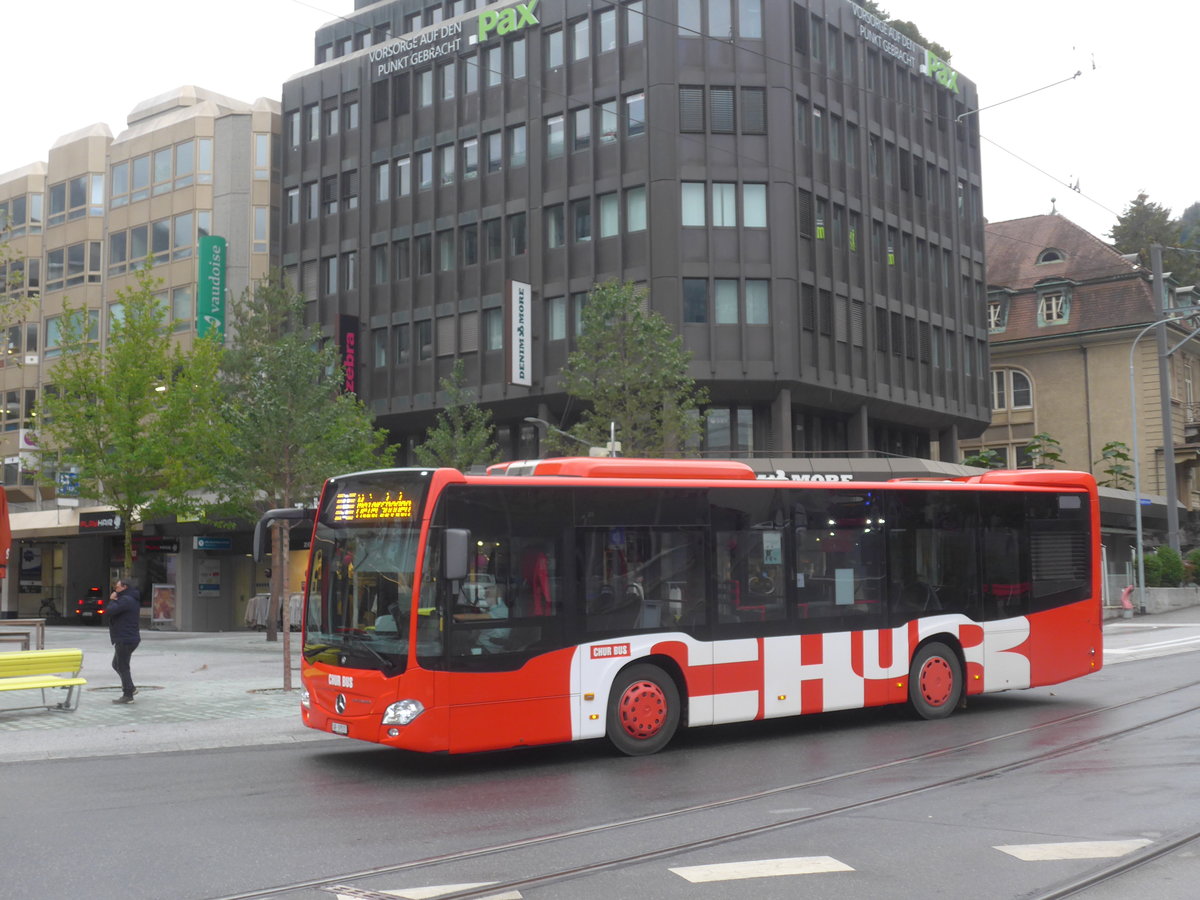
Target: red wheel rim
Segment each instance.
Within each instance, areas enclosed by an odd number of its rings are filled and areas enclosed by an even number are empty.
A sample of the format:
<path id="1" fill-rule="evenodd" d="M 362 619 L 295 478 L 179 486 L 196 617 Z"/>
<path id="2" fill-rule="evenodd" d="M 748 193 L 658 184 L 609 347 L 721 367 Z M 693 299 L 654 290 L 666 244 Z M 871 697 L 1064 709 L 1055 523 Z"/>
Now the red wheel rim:
<path id="1" fill-rule="evenodd" d="M 919 687 L 921 695 L 928 704 L 935 707 L 943 706 L 951 697 L 954 687 L 954 672 L 947 660 L 941 657 L 932 657 L 925 662 L 919 674 Z"/>
<path id="2" fill-rule="evenodd" d="M 638 681 L 628 686 L 620 698 L 618 707 L 621 726 L 630 737 L 640 740 L 652 738 L 662 729 L 667 717 L 667 702 L 665 694 L 657 684 L 649 681 Z"/>

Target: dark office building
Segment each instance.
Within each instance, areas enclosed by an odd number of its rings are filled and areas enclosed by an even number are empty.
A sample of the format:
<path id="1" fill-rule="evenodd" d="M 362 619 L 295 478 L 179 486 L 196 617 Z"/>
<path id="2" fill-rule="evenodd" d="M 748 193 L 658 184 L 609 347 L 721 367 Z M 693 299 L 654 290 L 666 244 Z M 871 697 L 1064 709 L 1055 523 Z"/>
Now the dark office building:
<path id="1" fill-rule="evenodd" d="M 844 0 L 531 0 L 502 3 L 356 0 L 357 11 L 316 33 L 316 66 L 284 84 L 282 264 L 352 363 L 352 386 L 396 440 L 411 449 L 439 409 L 438 383 L 461 358 L 477 398 L 492 411 L 507 456 L 537 455 L 537 433 L 527 415 L 569 425 L 574 413 L 559 381 L 590 288 L 612 278 L 648 288 L 650 306 L 677 327 L 693 357 L 691 373 L 711 394 L 704 452 L 723 455 L 867 450 L 954 459 L 958 438 L 977 435 L 989 422 L 987 334 L 976 90 L 972 83 L 864 9 Z"/>

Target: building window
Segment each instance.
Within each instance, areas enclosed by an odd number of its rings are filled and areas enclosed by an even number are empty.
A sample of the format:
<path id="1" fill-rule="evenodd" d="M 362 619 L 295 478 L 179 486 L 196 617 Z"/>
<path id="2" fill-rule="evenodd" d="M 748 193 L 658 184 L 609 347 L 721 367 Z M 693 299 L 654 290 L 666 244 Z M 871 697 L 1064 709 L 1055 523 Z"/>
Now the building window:
<path id="1" fill-rule="evenodd" d="M 496 131 L 485 135 L 485 142 L 487 158 L 487 173 L 493 173 L 501 171 L 503 167 L 503 144 L 501 132 Z"/>
<path id="2" fill-rule="evenodd" d="M 440 180 L 442 185 L 452 184 L 455 179 L 456 157 L 457 152 L 455 145 L 449 144 L 440 148 L 441 163 L 440 167 L 441 171 L 441 176 Z"/>
<path id="3" fill-rule="evenodd" d="M 619 198 L 616 192 L 602 195 L 597 198 L 599 210 L 599 237 L 603 238 L 615 236 L 619 233 Z"/>
<path id="4" fill-rule="evenodd" d="M 548 248 L 559 248 L 565 244 L 565 227 L 563 206 L 559 204 L 546 208 L 544 221 L 546 233 L 546 244 Z"/>
<path id="5" fill-rule="evenodd" d="M 477 264 L 479 260 L 478 227 L 475 223 L 461 226 L 460 233 L 460 238 L 462 261 L 463 266 L 469 266 Z"/>
<path id="6" fill-rule="evenodd" d="M 473 55 L 463 59 L 464 71 L 464 83 L 463 90 L 465 94 L 473 93 L 478 91 L 479 83 L 479 62 L 477 57 Z"/>
<path id="7" fill-rule="evenodd" d="M 647 212 L 646 189 L 643 185 L 626 189 L 626 220 L 625 228 L 628 233 L 645 231 L 647 226 Z"/>
<path id="8" fill-rule="evenodd" d="M 545 67 L 550 70 L 559 67 L 564 63 L 563 34 L 561 29 L 557 29 L 544 34 L 544 47 Z"/>
<path id="9" fill-rule="evenodd" d="M 527 160 L 527 129 L 525 125 L 515 125 L 508 129 L 509 143 L 509 165 L 513 167 L 524 166 Z"/>
<path id="10" fill-rule="evenodd" d="M 433 185 L 433 150 L 426 150 L 417 153 L 418 169 L 418 189 L 423 190 L 430 189 Z"/>
<path id="11" fill-rule="evenodd" d="M 526 77 L 527 72 L 526 59 L 526 43 L 524 37 L 512 40 L 509 46 L 510 76 L 514 80 Z"/>
<path id="12" fill-rule="evenodd" d="M 582 61 L 590 56 L 590 20 L 586 17 L 571 24 L 571 58 L 573 62 Z"/>
<path id="13" fill-rule="evenodd" d="M 548 158 L 562 157 L 565 150 L 564 118 L 561 114 L 546 118 L 546 153 Z"/>
<path id="14" fill-rule="evenodd" d="M 739 320 L 738 309 L 738 283 L 736 279 L 714 279 L 714 322 L 718 325 L 738 324 Z"/>
<path id="15" fill-rule="evenodd" d="M 463 172 L 462 176 L 464 180 L 477 178 L 479 171 L 479 156 L 478 139 L 473 138 L 464 141 L 462 145 L 463 167 Z"/>
<path id="16" fill-rule="evenodd" d="M 499 86 L 503 81 L 502 46 L 494 46 L 484 50 L 484 63 L 487 87 Z"/>
<path id="17" fill-rule="evenodd" d="M 271 167 L 270 148 L 271 134 L 253 134 L 254 145 L 253 176 L 256 180 L 269 180 Z"/>
<path id="18" fill-rule="evenodd" d="M 737 227 L 737 204 L 736 193 L 737 185 L 730 183 L 713 183 L 712 188 L 712 226 L 717 227 Z"/>
<path id="19" fill-rule="evenodd" d="M 416 323 L 417 332 L 418 361 L 424 361 L 431 359 L 433 355 L 433 328 L 431 320 L 424 320 Z"/>
<path id="20" fill-rule="evenodd" d="M 446 100 L 453 99 L 456 94 L 457 71 L 454 61 L 449 61 L 440 68 L 441 88 L 441 99 Z"/>
<path id="21" fill-rule="evenodd" d="M 753 279 L 748 279 L 745 284 L 745 293 L 746 325 L 770 325 L 769 285 L 769 280 Z"/>
<path id="22" fill-rule="evenodd" d="M 701 133 L 705 131 L 704 95 L 704 87 L 698 87 L 680 86 L 678 97 L 680 131 L 686 133 Z"/>
<path id="23" fill-rule="evenodd" d="M 373 166 L 374 197 L 376 202 L 385 202 L 391 198 L 390 176 L 391 168 L 391 164 L 386 162 Z"/>
<path id="24" fill-rule="evenodd" d="M 566 297 L 559 296 L 547 299 L 547 330 L 548 340 L 553 341 L 566 340 Z"/>
<path id="25" fill-rule="evenodd" d="M 414 253 L 416 257 L 416 274 L 419 276 L 431 274 L 432 270 L 432 235 L 427 234 L 414 237 Z"/>
<path id="26" fill-rule="evenodd" d="M 173 288 L 171 292 L 171 326 L 173 332 L 181 332 L 191 330 L 194 320 L 193 289 L 191 285 Z"/>
<path id="27" fill-rule="evenodd" d="M 405 239 L 394 242 L 392 246 L 392 258 L 394 277 L 397 280 L 407 279 L 411 276 L 409 240 Z"/>
<path id="28" fill-rule="evenodd" d="M 710 128 L 713 133 L 735 133 L 735 115 L 734 92 L 733 87 L 711 87 L 709 91 L 709 116 Z"/>
<path id="29" fill-rule="evenodd" d="M 453 230 L 446 230 L 438 233 L 437 237 L 438 253 L 438 271 L 450 271 L 454 268 L 455 256 L 455 243 Z"/>
<path id="30" fill-rule="evenodd" d="M 572 151 L 586 150 L 591 144 L 591 110 L 588 106 L 571 112 L 572 128 Z"/>
<path id="31" fill-rule="evenodd" d="M 625 97 L 626 128 L 626 137 L 632 137 L 639 136 L 645 133 L 645 94 L 640 92 Z"/>
<path id="32" fill-rule="evenodd" d="M 253 208 L 253 236 L 252 253 L 264 253 L 268 251 L 269 226 L 269 207 L 257 206 Z M 188 245 L 186 255 L 191 256 L 191 228 L 190 215 L 187 215 L 188 222 L 182 226 L 187 232 Z M 180 221 L 184 216 L 176 217 L 176 245 L 178 246 L 182 236 L 178 233 L 181 226 Z M 182 250 L 177 250 L 173 258 L 178 258 Z"/>
<path id="33" fill-rule="evenodd" d="M 644 41 L 645 25 L 644 0 L 640 0 L 625 5 L 625 45 L 631 45 Z"/>
<path id="34" fill-rule="evenodd" d="M 681 224 L 686 227 L 703 227 L 707 225 L 706 210 L 706 185 L 702 182 L 682 182 L 681 187 Z"/>
<path id="35" fill-rule="evenodd" d="M 389 249 L 387 244 L 373 246 L 371 250 L 372 284 L 378 286 L 387 284 L 389 280 Z"/>
<path id="36" fill-rule="evenodd" d="M 503 257 L 502 222 L 500 218 L 486 220 L 483 224 L 484 257 L 486 262 L 496 261 Z"/>
<path id="37" fill-rule="evenodd" d="M 1006 326 L 1006 319 L 1004 305 L 1001 301 L 990 301 L 988 304 L 988 323 L 989 331 L 1003 331 Z"/>
<path id="38" fill-rule="evenodd" d="M 408 156 L 396 161 L 395 166 L 397 196 L 403 197 L 409 195 L 411 191 L 411 160 Z"/>
<path id="39" fill-rule="evenodd" d="M 483 322 L 485 345 L 484 350 L 501 350 L 503 346 L 503 323 L 502 310 L 498 308 L 492 308 L 483 311 Z"/>
<path id="40" fill-rule="evenodd" d="M 683 278 L 682 282 L 683 294 L 683 323 L 688 324 L 702 324 L 708 322 L 708 283 L 706 279 L 690 278 Z"/>
<path id="41" fill-rule="evenodd" d="M 592 237 L 592 226 L 591 203 L 590 198 L 584 198 L 572 202 L 571 207 L 573 238 L 575 242 L 591 241 Z"/>
<path id="42" fill-rule="evenodd" d="M 1045 248 L 1039 255 L 1037 261 L 1038 264 L 1057 262 L 1063 261 L 1066 258 L 1062 251 L 1054 248 Z"/>
<path id="43" fill-rule="evenodd" d="M 748 228 L 767 228 L 767 196 L 765 184 L 744 184 L 742 193 L 744 226 Z"/>
<path id="44" fill-rule="evenodd" d="M 742 132 L 746 134 L 766 134 L 766 115 L 765 88 L 759 87 L 742 87 L 741 92 L 741 104 Z"/>
<path id="45" fill-rule="evenodd" d="M 526 254 L 528 248 L 527 237 L 527 216 L 525 212 L 512 214 L 508 217 L 509 251 L 509 256 L 521 256 Z"/>
<path id="46" fill-rule="evenodd" d="M 372 333 L 372 360 L 374 368 L 383 368 L 387 366 L 387 350 L 388 336 L 386 328 L 375 329 Z"/>
<path id="47" fill-rule="evenodd" d="M 599 12 L 597 16 L 597 52 L 602 53 L 617 49 L 617 33 L 616 12 L 613 8 Z"/>
<path id="48" fill-rule="evenodd" d="M 336 256 L 324 257 L 321 262 L 322 268 L 322 294 L 327 295 L 337 294 L 339 288 L 338 267 L 338 259 Z"/>
<path id="49" fill-rule="evenodd" d="M 333 136 L 339 133 L 340 118 L 339 117 L 339 109 L 336 107 L 328 107 L 323 110 L 324 126 L 324 132 L 326 136 Z"/>
<path id="50" fill-rule="evenodd" d="M 397 364 L 406 364 L 410 362 L 410 347 L 411 343 L 410 326 L 406 324 L 401 324 L 396 327 L 395 333 L 396 337 L 395 347 L 396 353 L 396 360 Z"/>
<path id="51" fill-rule="evenodd" d="M 432 105 L 433 101 L 433 71 L 430 69 L 417 73 L 417 82 L 418 104 L 420 108 L 426 108 Z"/>
<path id="52" fill-rule="evenodd" d="M 1042 294 L 1039 298 L 1038 321 L 1040 326 L 1044 326 L 1062 324 L 1068 322 L 1069 306 L 1066 295 L 1063 291 Z"/>
<path id="53" fill-rule="evenodd" d="M 611 143 L 616 141 L 618 137 L 618 120 L 616 100 L 610 100 L 599 103 L 600 121 L 600 143 Z"/>
<path id="54" fill-rule="evenodd" d="M 1014 369 L 997 369 L 992 371 L 992 407 L 994 411 L 1028 409 L 1032 407 L 1032 389 L 1030 380 L 1026 374 Z"/>

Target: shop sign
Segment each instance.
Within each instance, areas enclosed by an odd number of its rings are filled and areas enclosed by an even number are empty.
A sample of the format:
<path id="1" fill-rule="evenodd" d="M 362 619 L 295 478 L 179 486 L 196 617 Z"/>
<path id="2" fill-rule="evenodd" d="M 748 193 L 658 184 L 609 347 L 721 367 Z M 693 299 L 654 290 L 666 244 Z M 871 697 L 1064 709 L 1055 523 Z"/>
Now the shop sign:
<path id="1" fill-rule="evenodd" d="M 206 235 L 199 238 L 198 254 L 199 258 L 197 313 L 198 336 L 204 337 L 212 333 L 220 343 L 224 341 L 225 314 L 225 289 L 227 250 L 225 237 Z"/>
<path id="2" fill-rule="evenodd" d="M 531 319 L 532 308 L 530 284 L 513 281 L 509 283 L 508 300 L 509 335 L 508 382 L 515 385 L 532 386 L 531 359 L 532 342 Z"/>
<path id="3" fill-rule="evenodd" d="M 233 546 L 233 537 L 198 536 L 193 537 L 193 549 L 200 550 L 232 550 Z"/>
<path id="4" fill-rule="evenodd" d="M 142 537 L 137 542 L 143 552 L 152 553 L 180 553 L 180 543 L 178 538 L 156 537 Z"/>
<path id="5" fill-rule="evenodd" d="M 78 527 L 80 533 L 109 532 L 117 532 L 122 530 L 122 518 L 115 512 L 107 512 L 103 513 L 80 513 Z"/>
<path id="6" fill-rule="evenodd" d="M 937 82 L 940 86 L 957 94 L 959 90 L 957 82 L 958 73 L 945 62 L 872 12 L 851 2 L 853 13 L 858 22 L 858 36 L 884 54 L 893 58 L 910 69 L 914 69 Z"/>

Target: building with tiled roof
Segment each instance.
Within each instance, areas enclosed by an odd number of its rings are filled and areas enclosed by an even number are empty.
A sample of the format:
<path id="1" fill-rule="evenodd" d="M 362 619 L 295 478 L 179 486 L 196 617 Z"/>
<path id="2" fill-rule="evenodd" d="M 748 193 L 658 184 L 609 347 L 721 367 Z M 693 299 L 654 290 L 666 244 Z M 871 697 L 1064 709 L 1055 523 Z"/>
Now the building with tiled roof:
<path id="1" fill-rule="evenodd" d="M 985 232 L 987 267 L 992 423 L 978 440 L 962 442 L 967 455 L 991 448 L 998 454 L 997 463 L 1021 467 L 1033 464 L 1026 449 L 1034 435 L 1045 432 L 1061 443 L 1062 467 L 1090 470 L 1103 482 L 1110 480 L 1102 448 L 1116 440 L 1132 449 L 1134 420 L 1130 395 L 1135 403 L 1142 493 L 1166 495 L 1157 344 L 1151 325 L 1158 317 L 1151 272 L 1060 215 L 1050 214 L 988 224 Z M 1193 443 L 1200 378 L 1200 342 L 1188 339 L 1196 318 L 1180 318 L 1168 326 L 1169 361 L 1172 426 L 1179 500 L 1190 509 L 1200 508 L 1200 488 L 1194 475 L 1200 443 Z M 1175 285 L 1167 272 L 1168 307 L 1194 306 L 1194 288 Z"/>

